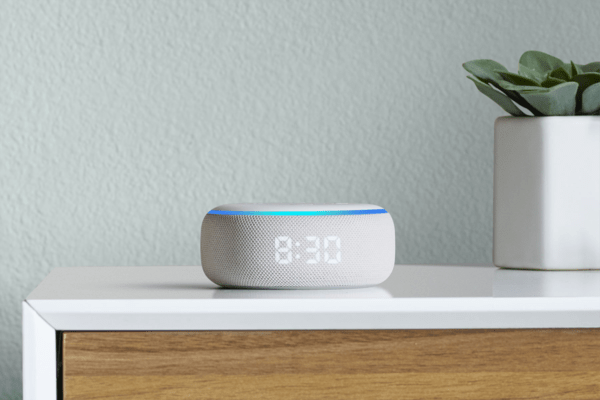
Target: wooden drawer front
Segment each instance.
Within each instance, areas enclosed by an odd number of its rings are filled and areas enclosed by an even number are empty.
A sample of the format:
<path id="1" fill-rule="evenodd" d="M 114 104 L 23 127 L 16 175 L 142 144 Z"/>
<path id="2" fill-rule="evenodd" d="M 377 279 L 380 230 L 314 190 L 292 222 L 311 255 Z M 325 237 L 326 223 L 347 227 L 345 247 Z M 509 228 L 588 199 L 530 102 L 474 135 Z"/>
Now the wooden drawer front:
<path id="1" fill-rule="evenodd" d="M 586 399 L 600 399 L 600 329 L 551 329 L 547 330 L 425 330 L 287 331 L 181 332 L 64 332 L 63 337 L 63 381 L 64 399 L 317 399 Z"/>

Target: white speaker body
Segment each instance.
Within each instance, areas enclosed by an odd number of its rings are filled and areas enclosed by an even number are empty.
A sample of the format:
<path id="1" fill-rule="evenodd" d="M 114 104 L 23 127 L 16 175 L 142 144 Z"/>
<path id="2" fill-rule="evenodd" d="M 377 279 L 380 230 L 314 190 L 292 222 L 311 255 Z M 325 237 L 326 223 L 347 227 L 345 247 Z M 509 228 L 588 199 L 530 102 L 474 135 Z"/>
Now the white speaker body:
<path id="1" fill-rule="evenodd" d="M 209 279 L 219 285 L 231 288 L 276 289 L 321 289 L 363 287 L 377 285 L 387 279 L 393 270 L 395 258 L 395 231 L 392 218 L 386 210 L 378 206 L 366 204 L 339 204 L 230 204 L 216 207 L 205 216 L 201 230 L 201 259 L 203 270 Z"/>

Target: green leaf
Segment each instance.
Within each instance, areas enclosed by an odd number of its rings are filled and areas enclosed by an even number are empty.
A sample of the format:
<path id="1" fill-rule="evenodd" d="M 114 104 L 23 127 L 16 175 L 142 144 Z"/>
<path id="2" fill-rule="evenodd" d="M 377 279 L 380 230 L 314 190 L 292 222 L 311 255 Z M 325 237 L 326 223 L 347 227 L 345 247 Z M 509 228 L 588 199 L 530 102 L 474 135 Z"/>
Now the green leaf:
<path id="1" fill-rule="evenodd" d="M 528 110 L 535 116 L 542 116 L 543 114 L 538 111 L 524 100 L 519 93 L 521 91 L 543 91 L 547 90 L 538 86 L 525 86 L 515 85 L 503 80 L 502 80 L 497 83 L 490 83 L 490 85 L 499 90 L 511 99 L 515 103 L 524 108 Z"/>
<path id="2" fill-rule="evenodd" d="M 498 71 L 494 71 L 499 75 L 506 81 L 514 85 L 527 86 L 539 87 L 540 83 L 535 80 L 516 74 L 510 72 Z"/>
<path id="3" fill-rule="evenodd" d="M 574 81 L 580 84 L 580 88 L 582 85 L 583 87 L 582 91 L 589 86 L 596 83 L 600 82 L 600 73 L 597 73 L 592 72 L 588 73 L 584 73 L 577 76 L 573 78 L 573 82 Z"/>
<path id="4" fill-rule="evenodd" d="M 596 83 L 588 87 L 583 91 L 582 96 L 582 105 L 581 109 L 582 113 L 588 115 L 593 114 L 600 111 L 600 83 Z"/>
<path id="5" fill-rule="evenodd" d="M 518 74 L 527 78 L 534 80 L 538 82 L 542 82 L 544 80 L 545 76 L 545 75 L 527 67 L 521 64 L 519 64 L 518 69 Z"/>
<path id="6" fill-rule="evenodd" d="M 504 66 L 492 60 L 482 59 L 480 60 L 475 60 L 467 62 L 463 64 L 463 68 L 485 83 L 496 82 L 502 78 L 494 71 L 508 71 Z"/>
<path id="7" fill-rule="evenodd" d="M 521 111 L 507 96 L 500 92 L 494 89 L 482 81 L 477 78 L 475 78 L 467 75 L 467 78 L 471 79 L 475 84 L 478 90 L 485 95 L 491 99 L 504 109 L 505 111 L 514 116 L 525 116 L 526 114 Z"/>
<path id="8" fill-rule="evenodd" d="M 564 65 L 553 70 L 549 75 L 551 77 L 564 80 L 567 81 L 571 80 L 572 76 L 571 77 L 570 67 L 567 69 Z"/>
<path id="9" fill-rule="evenodd" d="M 572 61 L 571 62 L 571 76 L 573 77 L 583 73 L 582 69 L 578 66 Z"/>
<path id="10" fill-rule="evenodd" d="M 527 92 L 536 92 L 534 93 L 543 92 L 547 92 L 548 88 L 543 87 L 539 86 L 521 85 L 516 85 L 506 81 L 500 81 L 499 84 L 502 89 L 509 91 L 520 92 L 518 93 Z"/>
<path id="11" fill-rule="evenodd" d="M 587 73 L 583 73 L 577 76 L 572 79 L 573 82 L 577 82 L 579 85 L 576 95 L 577 109 L 578 111 L 582 109 L 582 95 L 585 90 L 592 85 L 600 82 L 600 73 L 591 72 Z"/>
<path id="12" fill-rule="evenodd" d="M 585 65 L 581 65 L 575 64 L 579 67 L 580 67 L 583 73 L 590 72 L 600 72 L 600 62 L 593 62 Z"/>
<path id="13" fill-rule="evenodd" d="M 566 81 L 561 79 L 555 78 L 548 76 L 541 84 L 542 87 L 549 88 L 557 85 L 563 83 L 567 82 Z"/>
<path id="14" fill-rule="evenodd" d="M 538 51 L 526 51 L 521 57 L 519 61 L 519 65 L 522 65 L 527 68 L 536 72 L 536 73 L 544 75 L 553 70 L 564 65 L 564 62 L 561 60 L 548 54 Z"/>
<path id="15" fill-rule="evenodd" d="M 577 89 L 579 85 L 575 82 L 566 82 L 547 89 L 547 92 L 533 92 L 521 93 L 521 96 L 530 104 L 546 116 L 562 116 L 575 115 L 576 107 L 576 97 Z"/>

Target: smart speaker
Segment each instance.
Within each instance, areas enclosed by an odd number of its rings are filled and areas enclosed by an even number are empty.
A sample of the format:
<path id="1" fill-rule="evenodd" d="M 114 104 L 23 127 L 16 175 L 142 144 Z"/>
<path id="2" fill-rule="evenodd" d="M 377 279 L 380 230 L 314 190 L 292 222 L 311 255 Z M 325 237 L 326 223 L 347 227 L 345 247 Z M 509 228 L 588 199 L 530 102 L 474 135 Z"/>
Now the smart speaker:
<path id="1" fill-rule="evenodd" d="M 395 232 L 392 218 L 386 210 L 376 205 L 339 203 L 331 204 L 247 204 L 221 205 L 208 212 L 203 221 L 201 231 L 201 261 L 204 272 L 211 281 L 224 287 L 258 289 L 323 289 L 361 287 L 376 285 L 388 278 L 394 266 L 395 254 Z"/>

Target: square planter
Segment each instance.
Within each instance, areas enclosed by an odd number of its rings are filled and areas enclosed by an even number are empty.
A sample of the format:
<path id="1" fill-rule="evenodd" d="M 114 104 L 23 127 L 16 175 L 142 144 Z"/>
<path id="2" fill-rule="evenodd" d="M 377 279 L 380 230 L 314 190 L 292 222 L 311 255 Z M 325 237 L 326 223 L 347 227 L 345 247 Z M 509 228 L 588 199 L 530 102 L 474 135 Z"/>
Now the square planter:
<path id="1" fill-rule="evenodd" d="M 600 269 L 600 116 L 567 116 L 563 117 L 501 117 L 496 120 L 494 138 L 494 236 L 493 263 L 499 267 L 551 270 L 562 269 Z"/>

